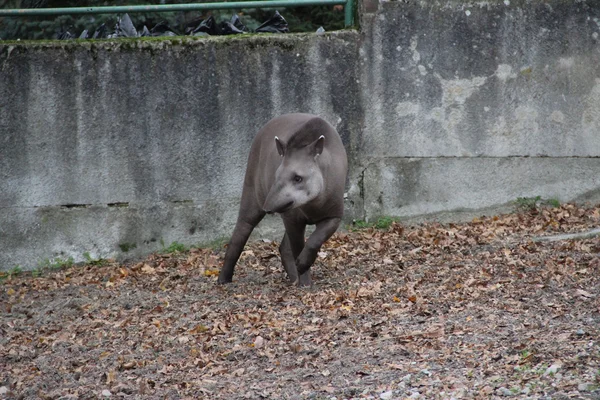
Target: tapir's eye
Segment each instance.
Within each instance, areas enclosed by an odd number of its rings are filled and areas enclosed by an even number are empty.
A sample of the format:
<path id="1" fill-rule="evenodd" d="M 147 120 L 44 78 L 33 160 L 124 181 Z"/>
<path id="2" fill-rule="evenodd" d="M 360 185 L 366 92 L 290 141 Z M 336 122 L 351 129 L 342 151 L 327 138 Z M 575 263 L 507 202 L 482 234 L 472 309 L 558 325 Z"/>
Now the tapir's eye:
<path id="1" fill-rule="evenodd" d="M 297 184 L 298 183 L 302 182 L 303 178 L 301 176 L 297 175 L 294 176 L 294 180 Z"/>

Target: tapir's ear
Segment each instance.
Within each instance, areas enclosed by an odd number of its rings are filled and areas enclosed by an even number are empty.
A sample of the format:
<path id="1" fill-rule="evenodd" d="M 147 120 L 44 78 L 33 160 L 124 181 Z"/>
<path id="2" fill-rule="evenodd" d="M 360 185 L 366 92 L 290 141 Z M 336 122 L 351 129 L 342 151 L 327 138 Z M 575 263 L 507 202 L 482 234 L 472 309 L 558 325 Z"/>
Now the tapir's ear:
<path id="1" fill-rule="evenodd" d="M 275 135 L 275 139 L 277 150 L 280 156 L 284 156 L 285 150 L 285 144 L 276 136 Z"/>
<path id="2" fill-rule="evenodd" d="M 320 155 L 323 151 L 325 138 L 322 134 L 316 141 L 311 144 L 312 148 L 313 146 L 314 155 L 316 156 Z"/>

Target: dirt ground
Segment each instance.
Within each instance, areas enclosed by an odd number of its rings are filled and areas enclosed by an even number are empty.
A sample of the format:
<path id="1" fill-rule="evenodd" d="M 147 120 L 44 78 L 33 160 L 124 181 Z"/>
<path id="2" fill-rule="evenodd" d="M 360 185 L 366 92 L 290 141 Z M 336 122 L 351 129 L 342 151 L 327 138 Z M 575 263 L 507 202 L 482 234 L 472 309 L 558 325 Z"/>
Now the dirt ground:
<path id="1" fill-rule="evenodd" d="M 566 205 L 557 208 L 541 207 L 514 214 L 479 218 L 464 224 L 425 224 L 407 228 L 397 223 L 383 229 L 370 228 L 336 234 L 322 250 L 312 272 L 315 285 L 309 289 L 290 286 L 279 263 L 277 243 L 261 241 L 249 244 L 238 264 L 233 284 L 220 286 L 215 282 L 225 249 L 201 249 L 151 256 L 137 263 L 78 266 L 45 271 L 40 277 L 26 273 L 1 275 L 0 292 L 0 399 L 94 399 L 98 398 L 167 399 L 259 399 L 394 399 L 529 398 L 533 399 L 600 398 L 600 237 L 545 241 L 538 238 L 571 232 L 586 232 L 600 226 L 600 206 Z"/>

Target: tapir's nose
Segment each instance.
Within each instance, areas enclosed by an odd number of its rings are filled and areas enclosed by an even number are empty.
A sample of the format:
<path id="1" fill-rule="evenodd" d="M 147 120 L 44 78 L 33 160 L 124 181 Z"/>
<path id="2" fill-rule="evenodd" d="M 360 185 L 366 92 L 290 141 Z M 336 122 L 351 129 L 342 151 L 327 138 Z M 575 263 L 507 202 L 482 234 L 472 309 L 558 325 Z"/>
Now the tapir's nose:
<path id="1" fill-rule="evenodd" d="M 285 212 L 286 211 L 292 207 L 294 202 L 293 201 L 289 201 L 281 206 L 271 209 L 267 207 L 263 206 L 263 210 L 268 214 L 279 213 Z"/>

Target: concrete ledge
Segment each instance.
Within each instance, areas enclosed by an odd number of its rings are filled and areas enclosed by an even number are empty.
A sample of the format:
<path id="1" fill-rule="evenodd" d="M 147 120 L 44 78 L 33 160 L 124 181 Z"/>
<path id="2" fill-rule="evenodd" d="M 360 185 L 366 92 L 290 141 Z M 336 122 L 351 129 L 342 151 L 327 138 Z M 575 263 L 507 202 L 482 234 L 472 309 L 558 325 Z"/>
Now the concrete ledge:
<path id="1" fill-rule="evenodd" d="M 353 187 L 353 191 L 364 191 L 364 219 L 373 220 L 380 216 L 412 217 L 444 212 L 461 214 L 468 210 L 483 210 L 501 206 L 520 197 L 531 197 L 540 196 L 546 199 L 556 199 L 562 202 L 571 201 L 585 197 L 590 201 L 600 201 L 600 158 L 530 158 L 514 157 L 510 158 L 387 158 L 366 164 L 361 177 L 355 181 L 362 181 L 362 189 L 358 185 Z M 354 198 L 359 193 L 353 193 Z"/>

